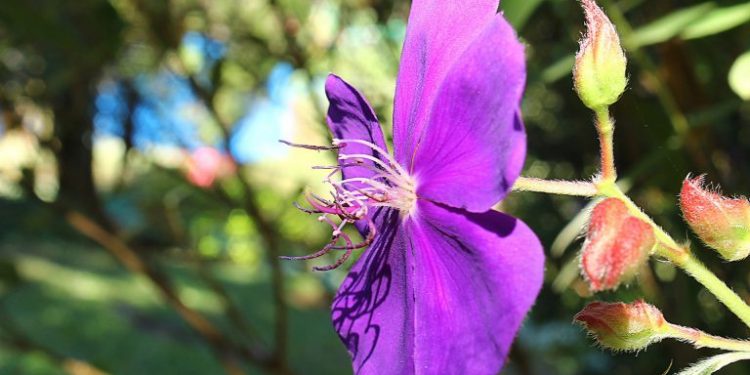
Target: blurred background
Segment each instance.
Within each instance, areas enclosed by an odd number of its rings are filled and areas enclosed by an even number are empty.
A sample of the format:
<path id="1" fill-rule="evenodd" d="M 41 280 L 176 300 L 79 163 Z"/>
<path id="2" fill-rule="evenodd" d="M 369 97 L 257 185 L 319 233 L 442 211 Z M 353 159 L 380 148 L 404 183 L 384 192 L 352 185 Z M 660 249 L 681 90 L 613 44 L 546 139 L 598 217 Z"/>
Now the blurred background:
<path id="1" fill-rule="evenodd" d="M 332 258 L 309 262 L 279 261 L 278 255 L 303 255 L 319 249 L 328 240 L 329 229 L 292 207 L 306 189 L 319 190 L 324 173 L 308 167 L 333 162 L 330 154 L 286 148 L 277 139 L 326 144 L 324 78 L 334 71 L 364 92 L 390 134 L 392 99 L 409 2 L 392 0 L 4 0 L 0 12 L 0 374 L 262 374 L 349 374 L 350 363 L 330 324 L 328 306 L 349 265 L 324 273 L 311 272 L 312 265 L 331 264 Z M 692 240 L 675 204 L 681 181 L 688 173 L 703 174 L 730 194 L 750 193 L 750 1 L 599 0 L 621 33 L 629 59 L 630 88 L 612 110 L 617 123 L 616 154 L 625 189 L 677 239 Z M 579 277 L 577 262 L 585 199 L 514 192 L 501 207 L 528 222 L 540 235 L 548 253 L 545 287 L 515 346 L 504 374 L 660 374 L 714 353 L 666 341 L 638 354 L 613 354 L 597 349 L 571 319 L 592 297 Z M 572 91 L 571 66 L 583 25 L 583 14 L 574 0 L 503 0 L 502 8 L 527 45 L 528 83 L 523 109 L 530 138 L 525 176 L 584 180 L 597 171 L 597 145 L 591 117 Z M 695 282 L 665 262 L 651 262 L 634 285 L 595 298 L 627 301 L 642 297 L 661 308 L 670 321 L 726 336 L 746 338 L 750 331 Z M 693 239 L 698 256 L 745 299 L 750 299 L 748 262 L 724 263 Z M 725 374 L 748 374 L 750 365 L 740 363 L 723 370 Z"/>

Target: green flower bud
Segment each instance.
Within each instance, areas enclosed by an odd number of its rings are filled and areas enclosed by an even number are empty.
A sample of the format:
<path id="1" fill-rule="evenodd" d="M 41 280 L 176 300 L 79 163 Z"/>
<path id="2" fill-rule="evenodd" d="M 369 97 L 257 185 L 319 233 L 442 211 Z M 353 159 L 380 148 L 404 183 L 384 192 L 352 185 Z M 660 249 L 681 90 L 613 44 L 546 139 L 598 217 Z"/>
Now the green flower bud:
<path id="1" fill-rule="evenodd" d="M 581 324 L 602 346 L 613 350 L 632 351 L 643 349 L 652 343 L 657 342 L 669 335 L 670 328 L 659 309 L 640 300 L 629 304 L 619 303 L 594 302 L 589 304 L 574 317 L 575 321 Z"/>
<path id="2" fill-rule="evenodd" d="M 594 0 L 581 0 L 586 19 L 587 32 L 580 44 L 580 48 L 576 56 L 573 74 L 575 88 L 580 98 L 587 107 L 593 110 L 598 110 L 615 103 L 623 92 L 627 84 L 626 71 L 627 60 L 621 47 L 619 38 L 614 26 L 604 13 L 597 5 Z"/>

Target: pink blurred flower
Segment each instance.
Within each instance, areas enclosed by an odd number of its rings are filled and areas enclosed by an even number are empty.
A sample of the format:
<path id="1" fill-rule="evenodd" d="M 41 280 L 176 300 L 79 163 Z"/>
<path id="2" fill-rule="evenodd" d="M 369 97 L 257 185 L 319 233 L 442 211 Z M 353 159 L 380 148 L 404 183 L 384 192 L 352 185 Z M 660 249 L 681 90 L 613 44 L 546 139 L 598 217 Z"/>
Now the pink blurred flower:
<path id="1" fill-rule="evenodd" d="M 207 188 L 211 186 L 217 178 L 222 178 L 234 173 L 236 166 L 232 159 L 227 155 L 212 147 L 202 146 L 192 151 L 187 160 L 187 179 L 193 184 L 202 188 Z"/>

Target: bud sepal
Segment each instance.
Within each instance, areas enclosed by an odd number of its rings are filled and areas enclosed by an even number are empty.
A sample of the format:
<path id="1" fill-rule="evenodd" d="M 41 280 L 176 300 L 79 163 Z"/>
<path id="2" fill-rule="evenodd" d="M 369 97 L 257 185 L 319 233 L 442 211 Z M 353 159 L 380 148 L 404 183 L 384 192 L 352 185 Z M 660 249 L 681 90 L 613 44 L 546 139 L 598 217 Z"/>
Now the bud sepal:
<path id="1" fill-rule="evenodd" d="M 630 214 L 625 203 L 615 198 L 607 198 L 596 205 L 592 211 L 586 238 L 581 255 L 581 265 L 582 271 L 592 291 L 598 291 L 615 289 L 622 283 L 631 280 L 640 268 L 647 260 L 654 248 L 656 242 L 653 228 L 646 222 Z"/>
<path id="2" fill-rule="evenodd" d="M 635 351 L 643 349 L 649 345 L 668 337 L 671 329 L 659 309 L 640 300 L 627 304 L 620 302 L 616 303 L 596 302 L 590 303 L 574 317 L 575 321 L 583 326 L 597 341 L 603 347 L 617 351 Z"/>

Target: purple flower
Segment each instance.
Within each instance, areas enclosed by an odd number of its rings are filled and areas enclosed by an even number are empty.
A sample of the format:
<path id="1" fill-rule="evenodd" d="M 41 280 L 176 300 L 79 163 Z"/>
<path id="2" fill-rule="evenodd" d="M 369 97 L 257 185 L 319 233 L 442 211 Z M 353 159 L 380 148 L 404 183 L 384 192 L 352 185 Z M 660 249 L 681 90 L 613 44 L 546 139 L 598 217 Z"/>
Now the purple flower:
<path id="1" fill-rule="evenodd" d="M 413 0 L 395 95 L 394 124 L 394 156 L 389 155 L 378 120 L 363 96 L 337 76 L 329 76 L 325 89 L 329 100 L 328 123 L 334 137 L 332 149 L 338 150 L 339 165 L 332 167 L 331 177 L 341 171 L 342 181 L 328 180 L 333 188 L 331 198 L 309 197 L 313 212 L 333 227 L 333 240 L 319 252 L 303 258 L 308 259 L 339 249 L 343 254 L 335 264 L 317 270 L 331 269 L 343 263 L 354 249 L 370 246 L 349 272 L 333 302 L 332 322 L 351 355 L 356 374 L 496 374 L 502 367 L 515 334 L 541 288 L 543 272 L 543 251 L 537 238 L 522 221 L 490 209 L 507 194 L 519 174 L 525 155 L 525 133 L 518 110 L 525 81 L 524 50 L 508 23 L 496 12 L 499 0 Z M 366 240 L 356 244 L 342 230 L 346 224 L 354 224 Z"/>

